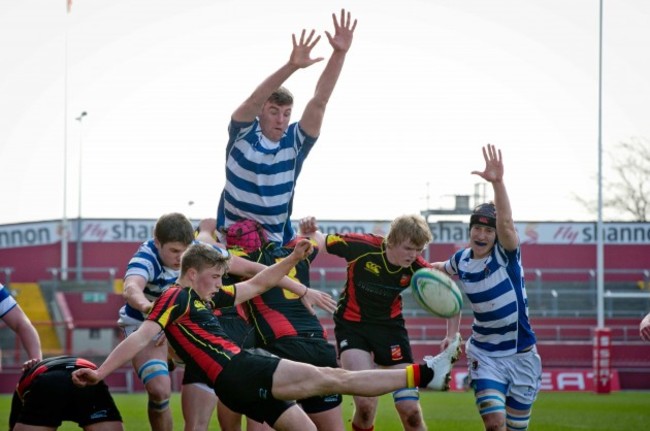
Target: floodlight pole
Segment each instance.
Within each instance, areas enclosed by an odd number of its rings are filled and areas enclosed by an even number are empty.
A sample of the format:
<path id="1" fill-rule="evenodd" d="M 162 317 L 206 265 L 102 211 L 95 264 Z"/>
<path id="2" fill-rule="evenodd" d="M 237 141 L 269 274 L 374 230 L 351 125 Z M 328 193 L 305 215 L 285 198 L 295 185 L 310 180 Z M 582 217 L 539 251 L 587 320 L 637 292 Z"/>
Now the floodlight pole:
<path id="1" fill-rule="evenodd" d="M 602 194 L 602 79 L 603 25 L 603 0 L 599 0 L 599 50 L 598 73 L 598 205 L 598 217 L 596 230 L 597 246 L 597 326 L 594 332 L 593 358 L 594 370 L 594 385 L 596 394 L 610 394 L 612 386 L 611 330 L 605 327 L 604 314 L 604 246 L 602 212 L 603 203 Z"/>
<path id="2" fill-rule="evenodd" d="M 603 37 L 603 0 L 600 0 L 599 23 L 599 52 L 598 75 L 598 201 L 597 205 L 598 209 L 598 215 L 596 236 L 597 242 L 597 327 L 604 328 L 604 247 L 602 211 L 603 204 L 602 187 L 602 88 L 602 55 L 603 49 L 602 45 Z"/>
<path id="3" fill-rule="evenodd" d="M 66 282 L 68 275 L 68 248 L 69 226 L 67 215 L 67 177 L 68 137 L 67 128 L 68 116 L 68 27 L 68 19 L 66 18 L 64 45 L 64 97 L 63 116 L 64 120 L 63 143 L 63 208 L 60 232 L 61 240 L 61 280 Z"/>
<path id="4" fill-rule="evenodd" d="M 83 135 L 82 120 L 88 114 L 84 110 L 76 119 L 79 123 L 79 143 L 78 176 L 78 210 L 77 227 L 76 250 L 76 280 L 79 282 L 83 281 L 83 246 L 82 242 L 83 238 L 82 223 L 82 177 L 83 155 Z"/>

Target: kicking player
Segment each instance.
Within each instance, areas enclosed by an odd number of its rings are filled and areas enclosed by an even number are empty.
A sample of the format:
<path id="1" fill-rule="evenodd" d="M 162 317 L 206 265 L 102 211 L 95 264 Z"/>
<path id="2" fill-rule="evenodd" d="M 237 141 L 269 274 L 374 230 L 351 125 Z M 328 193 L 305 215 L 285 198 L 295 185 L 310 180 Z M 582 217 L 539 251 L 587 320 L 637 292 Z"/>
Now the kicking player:
<path id="1" fill-rule="evenodd" d="M 158 297 L 170 286 L 176 282 L 179 272 L 182 253 L 195 241 L 195 231 L 190 221 L 182 213 L 168 213 L 158 219 L 154 228 L 154 237 L 141 245 L 128 264 L 124 282 L 125 305 L 120 309 L 118 322 L 127 337 L 140 326 L 151 309 L 154 300 Z M 169 403 L 171 395 L 171 383 L 168 364 L 168 347 L 164 336 L 154 340 L 134 357 L 132 363 L 148 394 L 148 416 L 152 429 L 164 431 L 172 431 L 173 423 Z M 216 402 L 212 392 L 208 393 L 198 384 L 183 385 L 181 394 L 184 416 L 186 420 L 186 430 L 206 430 Z M 235 274 L 251 277 L 266 266 L 235 257 L 233 259 L 231 271 Z M 327 309 L 333 309 L 333 299 L 322 292 L 311 292 L 305 301 Z M 297 293 L 303 292 L 305 287 L 288 278 L 283 278 L 281 285 Z M 214 221 L 201 222 L 201 226 L 210 225 Z M 218 250 L 224 250 L 217 245 Z"/>

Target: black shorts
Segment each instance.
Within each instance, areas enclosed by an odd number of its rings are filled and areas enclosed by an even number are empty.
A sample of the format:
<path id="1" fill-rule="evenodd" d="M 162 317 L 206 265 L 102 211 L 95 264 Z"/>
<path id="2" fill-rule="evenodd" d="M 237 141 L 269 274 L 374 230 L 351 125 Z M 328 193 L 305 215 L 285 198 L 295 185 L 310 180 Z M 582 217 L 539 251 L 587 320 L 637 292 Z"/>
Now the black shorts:
<path id="1" fill-rule="evenodd" d="M 227 315 L 218 317 L 220 325 L 228 335 L 240 348 L 245 349 L 254 348 L 256 343 L 256 332 L 254 327 L 238 316 Z M 210 382 L 201 370 L 186 363 L 184 370 L 182 384 L 204 383 L 212 387 L 212 382 Z"/>
<path id="2" fill-rule="evenodd" d="M 285 337 L 275 340 L 263 348 L 274 354 L 284 358 L 298 362 L 306 363 L 321 367 L 339 368 L 337 360 L 335 347 L 323 338 L 317 337 L 313 338 L 296 336 L 298 337 Z M 317 413 L 330 410 L 340 405 L 342 401 L 342 397 L 339 393 L 323 396 L 316 396 L 303 399 L 297 401 L 306 413 Z"/>
<path id="3" fill-rule="evenodd" d="M 242 351 L 234 357 L 219 375 L 215 383 L 215 391 L 220 401 L 233 411 L 243 414 L 259 422 L 265 422 L 272 426 L 284 411 L 291 407 L 295 402 L 274 399 L 272 392 L 273 375 L 281 358 L 269 355 L 252 354 L 246 351 Z"/>
<path id="4" fill-rule="evenodd" d="M 15 395 L 12 402 L 10 424 L 20 423 L 28 425 L 55 428 L 59 427 L 63 421 L 69 421 L 76 422 L 81 428 L 95 423 L 117 421 L 122 423 L 122 419 L 106 384 L 102 381 L 95 385 L 82 388 L 73 385 L 71 374 L 73 370 L 59 369 L 52 369 L 36 377 L 25 393 L 22 406 L 19 397 Z"/>
<path id="5" fill-rule="evenodd" d="M 382 366 L 391 366 L 406 363 L 413 363 L 413 358 L 408 333 L 404 325 L 384 325 L 369 324 L 354 322 L 345 322 L 337 321 L 335 325 L 335 334 L 339 355 L 344 351 L 350 349 L 359 349 L 373 354 L 375 363 Z"/>

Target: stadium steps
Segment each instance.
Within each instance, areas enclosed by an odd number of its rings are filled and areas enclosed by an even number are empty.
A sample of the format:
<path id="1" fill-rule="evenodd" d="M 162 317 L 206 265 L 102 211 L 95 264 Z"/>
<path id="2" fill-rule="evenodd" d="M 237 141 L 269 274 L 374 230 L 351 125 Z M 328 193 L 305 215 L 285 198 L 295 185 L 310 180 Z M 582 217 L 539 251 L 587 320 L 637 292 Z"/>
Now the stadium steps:
<path id="1" fill-rule="evenodd" d="M 15 296 L 16 300 L 37 329 L 41 342 L 41 347 L 44 355 L 57 354 L 61 354 L 61 346 L 54 327 L 52 321 L 46 302 L 37 283 L 11 283 L 11 289 Z"/>

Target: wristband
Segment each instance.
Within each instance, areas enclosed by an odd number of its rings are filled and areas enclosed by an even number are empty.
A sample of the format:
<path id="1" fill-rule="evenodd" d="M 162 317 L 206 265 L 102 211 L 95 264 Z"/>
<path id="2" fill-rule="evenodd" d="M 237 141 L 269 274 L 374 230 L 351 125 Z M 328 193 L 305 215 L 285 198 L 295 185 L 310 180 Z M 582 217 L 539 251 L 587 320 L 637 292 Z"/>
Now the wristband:
<path id="1" fill-rule="evenodd" d="M 305 286 L 305 290 L 303 294 L 302 295 L 298 297 L 298 299 L 302 299 L 307 293 L 309 289 L 307 286 Z"/>

